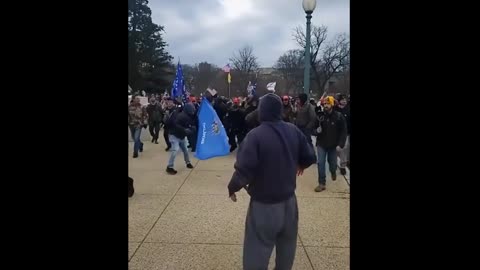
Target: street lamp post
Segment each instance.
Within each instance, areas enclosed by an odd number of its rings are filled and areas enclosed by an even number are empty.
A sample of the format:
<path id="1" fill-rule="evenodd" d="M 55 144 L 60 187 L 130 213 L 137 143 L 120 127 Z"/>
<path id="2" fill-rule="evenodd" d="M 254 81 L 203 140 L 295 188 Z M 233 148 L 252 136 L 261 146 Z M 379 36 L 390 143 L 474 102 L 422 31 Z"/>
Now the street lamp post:
<path id="1" fill-rule="evenodd" d="M 310 61 L 311 63 L 310 57 L 311 51 L 310 53 L 311 26 L 311 22 L 312 14 L 316 6 L 316 0 L 303 0 L 302 4 L 305 12 L 307 21 L 306 24 L 306 35 L 305 54 L 305 58 L 304 81 L 304 92 L 308 97 L 310 90 Z"/>

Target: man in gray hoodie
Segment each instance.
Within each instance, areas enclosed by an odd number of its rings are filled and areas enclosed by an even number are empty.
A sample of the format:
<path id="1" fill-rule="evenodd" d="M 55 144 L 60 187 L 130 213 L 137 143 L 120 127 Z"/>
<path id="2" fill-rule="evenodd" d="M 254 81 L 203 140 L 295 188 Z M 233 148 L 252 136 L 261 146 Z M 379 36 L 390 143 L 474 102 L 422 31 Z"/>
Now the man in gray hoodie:
<path id="1" fill-rule="evenodd" d="M 288 270 L 292 268 L 296 251 L 298 227 L 298 209 L 295 193 L 297 176 L 303 174 L 303 170 L 316 162 L 316 156 L 313 147 L 308 144 L 302 132 L 292 124 L 282 121 L 282 111 L 283 107 L 280 97 L 271 93 L 261 97 L 258 109 L 257 108 L 260 125 L 249 132 L 239 148 L 236 161 L 234 167 L 235 171 L 228 186 L 229 195 L 234 203 L 237 199 L 235 193 L 245 188 L 251 197 L 246 219 L 243 255 L 243 269 L 249 270 L 258 269 L 267 269 L 272 250 L 276 248 L 276 269 Z"/>
<path id="2" fill-rule="evenodd" d="M 316 118 L 315 107 L 307 101 L 308 97 L 305 93 L 301 93 L 298 98 L 296 105 L 294 109 L 295 124 L 303 133 L 306 137 L 309 144 L 313 146 L 312 140 L 311 135 L 312 137 L 312 132 L 315 126 Z"/>

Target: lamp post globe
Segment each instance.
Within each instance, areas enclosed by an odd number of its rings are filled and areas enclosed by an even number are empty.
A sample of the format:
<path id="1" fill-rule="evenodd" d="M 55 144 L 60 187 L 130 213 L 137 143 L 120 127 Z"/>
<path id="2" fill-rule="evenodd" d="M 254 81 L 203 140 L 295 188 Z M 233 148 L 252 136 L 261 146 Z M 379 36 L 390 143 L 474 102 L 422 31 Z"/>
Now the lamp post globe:
<path id="1" fill-rule="evenodd" d="M 310 12 L 311 13 L 313 12 L 316 6 L 316 0 L 303 0 L 302 5 L 305 12 L 308 13 Z"/>

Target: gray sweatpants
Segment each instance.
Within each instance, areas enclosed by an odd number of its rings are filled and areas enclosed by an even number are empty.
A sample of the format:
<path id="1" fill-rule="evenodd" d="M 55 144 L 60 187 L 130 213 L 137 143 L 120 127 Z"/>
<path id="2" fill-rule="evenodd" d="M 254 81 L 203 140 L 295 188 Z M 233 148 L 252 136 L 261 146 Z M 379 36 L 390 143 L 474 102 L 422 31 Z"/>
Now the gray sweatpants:
<path id="1" fill-rule="evenodd" d="M 275 270 L 291 270 L 295 257 L 298 228 L 298 209 L 296 197 L 295 195 L 283 202 L 274 204 L 266 204 L 251 200 L 247 214 L 243 254 L 243 270 L 266 270 L 268 267 L 270 256 L 275 245 L 276 251 Z"/>

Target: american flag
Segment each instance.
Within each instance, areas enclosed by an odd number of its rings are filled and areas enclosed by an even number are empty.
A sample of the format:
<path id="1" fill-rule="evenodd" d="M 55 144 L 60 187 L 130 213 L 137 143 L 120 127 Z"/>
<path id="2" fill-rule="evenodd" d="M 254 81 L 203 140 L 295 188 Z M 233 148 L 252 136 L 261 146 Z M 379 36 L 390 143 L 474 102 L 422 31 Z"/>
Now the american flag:
<path id="1" fill-rule="evenodd" d="M 223 71 L 227 73 L 229 73 L 231 69 L 229 64 L 228 64 L 222 68 Z"/>

